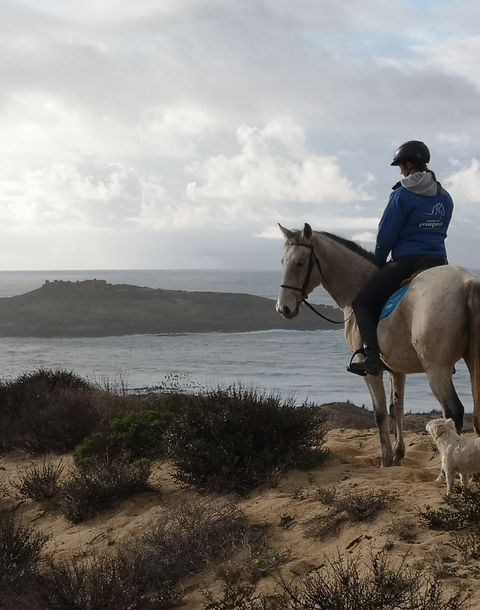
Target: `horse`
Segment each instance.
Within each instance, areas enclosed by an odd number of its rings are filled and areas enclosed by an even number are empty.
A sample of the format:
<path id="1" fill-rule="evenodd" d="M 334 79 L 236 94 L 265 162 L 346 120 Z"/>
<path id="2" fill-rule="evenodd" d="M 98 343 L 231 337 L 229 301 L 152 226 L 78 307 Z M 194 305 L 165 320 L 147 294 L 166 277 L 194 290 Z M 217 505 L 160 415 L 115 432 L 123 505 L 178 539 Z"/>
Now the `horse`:
<path id="1" fill-rule="evenodd" d="M 480 436 L 480 279 L 460 266 L 444 265 L 425 270 L 414 277 L 407 293 L 393 311 L 379 322 L 377 331 L 381 356 L 390 376 L 390 404 L 388 413 L 383 371 L 378 375 L 364 376 L 371 398 L 381 447 L 381 463 L 383 467 L 401 464 L 405 454 L 403 434 L 404 394 L 406 374 L 426 372 L 432 392 L 440 404 L 445 418 L 453 418 L 458 432 L 462 430 L 464 409 L 453 384 L 452 376 L 456 362 L 463 358 L 469 370 L 474 404 L 473 422 L 476 433 Z M 359 291 L 378 270 L 373 261 L 373 255 L 354 242 L 327 232 L 312 231 L 310 224 L 305 223 L 303 230 L 290 230 L 279 225 L 286 241 L 282 264 L 282 283 L 276 305 L 277 312 L 288 320 L 298 315 L 300 305 L 320 283 L 343 311 L 345 340 L 353 354 L 363 346 L 352 308 L 352 301 Z M 393 422 L 394 447 L 390 438 L 390 418 Z"/>

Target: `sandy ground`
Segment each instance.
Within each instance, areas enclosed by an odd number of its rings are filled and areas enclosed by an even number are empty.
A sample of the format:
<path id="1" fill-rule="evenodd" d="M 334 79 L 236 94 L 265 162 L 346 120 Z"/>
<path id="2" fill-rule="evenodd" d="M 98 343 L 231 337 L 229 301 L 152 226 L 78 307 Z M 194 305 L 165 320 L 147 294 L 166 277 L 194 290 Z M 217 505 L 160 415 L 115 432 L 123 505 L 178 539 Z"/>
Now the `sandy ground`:
<path id="1" fill-rule="evenodd" d="M 371 553 L 388 546 L 392 559 L 408 553 L 407 562 L 418 567 L 432 566 L 449 590 L 471 590 L 471 608 L 480 608 L 479 562 L 462 560 L 458 551 L 448 544 L 453 534 L 429 530 L 420 520 L 417 510 L 427 505 L 438 507 L 444 503 L 445 484 L 434 482 L 439 470 L 439 457 L 433 453 L 430 437 L 426 433 L 406 432 L 407 455 L 402 466 L 385 469 L 379 467 L 379 445 L 376 429 L 357 430 L 341 428 L 328 431 L 326 443 L 332 454 L 323 465 L 306 472 L 293 471 L 280 478 L 277 486 L 256 490 L 247 497 L 235 500 L 252 522 L 269 525 L 271 545 L 278 550 L 289 550 L 290 556 L 280 571 L 289 580 L 294 575 L 303 575 L 324 564 L 326 559 L 359 552 L 367 561 Z M 146 493 L 124 502 L 117 508 L 78 526 L 68 523 L 57 509 L 26 501 L 15 508 L 16 514 L 52 536 L 49 549 L 58 557 L 86 557 L 96 550 L 114 549 L 144 530 L 153 519 L 176 501 L 191 494 L 176 485 L 170 475 L 171 469 L 167 463 L 156 466 L 153 477 L 162 493 Z M 344 524 L 337 533 L 320 539 L 305 536 L 306 528 L 312 519 L 327 512 L 327 507 L 321 502 L 318 489 L 334 487 L 341 493 L 349 491 L 384 490 L 396 496 L 390 508 L 382 511 L 373 521 Z M 199 610 L 205 604 L 200 589 L 205 586 L 219 591 L 220 582 L 212 569 L 191 578 L 185 584 L 183 601 L 180 607 L 184 610 Z M 19 451 L 3 457 L 0 464 L 0 477 L 8 482 L 32 460 Z M 408 528 L 413 531 L 413 542 L 402 541 L 395 529 L 404 522 L 414 522 Z M 274 590 L 276 584 L 271 576 L 258 583 L 260 590 Z M 71 457 L 62 458 L 68 468 Z"/>

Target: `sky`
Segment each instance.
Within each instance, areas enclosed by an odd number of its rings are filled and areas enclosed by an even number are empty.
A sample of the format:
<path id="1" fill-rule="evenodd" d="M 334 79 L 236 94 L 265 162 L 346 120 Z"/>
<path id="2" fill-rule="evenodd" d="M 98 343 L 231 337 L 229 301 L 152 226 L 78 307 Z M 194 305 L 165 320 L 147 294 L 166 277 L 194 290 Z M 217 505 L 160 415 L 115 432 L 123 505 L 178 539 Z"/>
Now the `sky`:
<path id="1" fill-rule="evenodd" d="M 279 269 L 284 244 L 276 223 L 296 229 L 308 221 L 314 229 L 335 232 L 373 250 L 377 225 L 400 171 L 389 166 L 396 148 L 407 139 L 424 140 L 431 150 L 431 167 L 454 198 L 455 209 L 447 243 L 450 262 L 477 269 L 480 220 L 480 34 L 480 4 L 466 0 L 91 0 L 1 0 L 0 46 L 0 269 L 79 269 L 150 268 Z"/>

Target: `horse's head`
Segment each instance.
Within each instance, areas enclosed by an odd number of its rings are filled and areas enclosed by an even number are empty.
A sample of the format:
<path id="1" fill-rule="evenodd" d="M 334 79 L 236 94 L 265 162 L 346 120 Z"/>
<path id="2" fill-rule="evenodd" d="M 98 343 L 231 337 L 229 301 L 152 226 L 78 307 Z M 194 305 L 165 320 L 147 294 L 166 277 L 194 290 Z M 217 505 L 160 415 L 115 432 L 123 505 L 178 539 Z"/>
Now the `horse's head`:
<path id="1" fill-rule="evenodd" d="M 313 233 L 310 225 L 306 222 L 302 231 L 292 231 L 279 225 L 281 231 L 286 239 L 284 255 L 282 259 L 282 282 L 276 306 L 277 312 L 285 318 L 290 319 L 298 314 L 300 302 L 317 286 L 319 282 L 314 282 L 312 276 L 318 274 L 315 262 L 316 258 L 313 248 Z"/>

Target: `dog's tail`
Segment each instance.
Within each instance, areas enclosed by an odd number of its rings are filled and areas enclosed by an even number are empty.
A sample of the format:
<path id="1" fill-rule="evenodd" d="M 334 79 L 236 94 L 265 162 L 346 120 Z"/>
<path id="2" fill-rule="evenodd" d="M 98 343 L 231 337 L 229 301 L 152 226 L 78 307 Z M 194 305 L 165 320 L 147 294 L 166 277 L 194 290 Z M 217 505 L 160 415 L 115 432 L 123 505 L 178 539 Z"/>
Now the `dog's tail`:
<path id="1" fill-rule="evenodd" d="M 474 406 L 473 420 L 476 433 L 480 436 L 480 281 L 476 279 L 471 279 L 466 286 L 466 291 L 468 315 L 468 343 L 465 357 L 470 373 Z"/>

